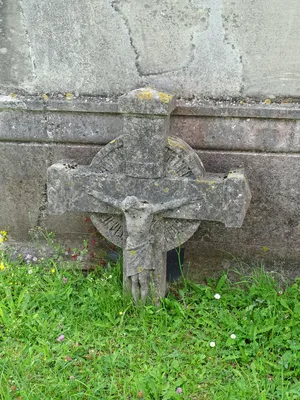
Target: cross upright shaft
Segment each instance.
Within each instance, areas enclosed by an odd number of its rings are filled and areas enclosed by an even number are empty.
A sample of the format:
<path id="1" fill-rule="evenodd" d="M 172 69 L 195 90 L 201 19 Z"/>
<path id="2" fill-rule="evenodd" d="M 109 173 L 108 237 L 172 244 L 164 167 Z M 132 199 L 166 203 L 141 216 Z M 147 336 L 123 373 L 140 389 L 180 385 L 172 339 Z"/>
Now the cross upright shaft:
<path id="1" fill-rule="evenodd" d="M 165 174 L 165 154 L 169 129 L 169 122 L 170 114 L 176 106 L 175 100 L 173 96 L 158 92 L 151 89 L 143 89 L 134 91 L 119 99 L 119 110 L 125 115 L 124 122 L 123 132 L 126 136 L 126 140 L 124 143 L 125 175 L 138 178 L 143 178 L 147 179 L 154 178 L 162 178 Z"/>

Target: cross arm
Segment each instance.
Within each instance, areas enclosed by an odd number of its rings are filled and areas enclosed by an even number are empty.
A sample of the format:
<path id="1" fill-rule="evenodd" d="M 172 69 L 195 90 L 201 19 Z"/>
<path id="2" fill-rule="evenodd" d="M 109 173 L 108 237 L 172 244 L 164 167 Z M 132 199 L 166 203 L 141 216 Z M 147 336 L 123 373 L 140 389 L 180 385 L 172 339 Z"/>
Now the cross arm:
<path id="1" fill-rule="evenodd" d="M 48 212 L 51 214 L 56 214 L 60 215 L 66 212 L 82 212 L 113 213 L 122 213 L 111 206 L 117 206 L 117 202 L 109 198 L 109 192 L 107 187 L 101 192 L 96 192 L 96 196 L 89 195 L 92 187 L 102 187 L 97 182 L 105 182 L 106 178 L 103 177 L 104 173 L 93 173 L 87 166 L 78 166 L 69 162 L 57 163 L 48 168 L 47 184 L 48 200 Z"/>
<path id="2" fill-rule="evenodd" d="M 190 180 L 189 185 L 190 188 L 187 193 L 190 192 L 189 201 L 178 208 L 173 210 L 167 209 L 164 213 L 165 218 L 173 218 L 195 220 L 199 221 L 204 220 L 218 221 L 224 223 L 226 227 L 234 227 L 238 228 L 242 226 L 245 215 L 250 203 L 251 195 L 247 179 L 242 169 L 237 169 L 229 172 L 227 176 L 215 174 L 208 174 L 203 178 L 195 180 Z"/>
<path id="3" fill-rule="evenodd" d="M 242 226 L 247 210 L 250 204 L 251 198 L 251 194 L 249 185 L 243 169 L 236 169 L 230 171 L 224 182 L 223 209 L 223 218 L 222 222 L 224 223 L 226 227 L 239 228 Z"/>

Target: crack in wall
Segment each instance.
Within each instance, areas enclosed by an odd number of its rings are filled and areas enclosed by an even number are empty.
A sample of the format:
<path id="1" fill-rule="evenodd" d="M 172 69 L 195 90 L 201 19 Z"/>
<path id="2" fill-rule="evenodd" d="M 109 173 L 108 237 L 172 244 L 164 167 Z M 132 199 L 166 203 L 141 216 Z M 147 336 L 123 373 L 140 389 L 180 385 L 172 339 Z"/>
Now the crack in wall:
<path id="1" fill-rule="evenodd" d="M 234 52 L 240 54 L 238 59 L 242 69 L 242 72 L 240 78 L 240 83 L 239 94 L 242 98 L 244 95 L 245 87 L 244 68 L 243 57 L 236 41 L 233 33 L 230 28 L 234 27 L 235 28 L 239 28 L 239 24 L 238 20 L 239 16 L 234 12 L 234 7 L 229 10 L 226 9 L 226 5 L 223 4 L 221 14 L 222 22 L 222 26 L 224 34 L 223 39 L 224 44 L 230 46 Z M 225 11 L 224 9 L 225 6 Z"/>
<path id="2" fill-rule="evenodd" d="M 46 218 L 47 204 L 48 204 L 47 199 L 47 184 L 46 182 L 43 186 L 43 188 L 41 196 L 41 201 L 40 206 L 38 210 L 38 214 L 35 228 L 42 227 L 40 228 L 44 228 L 44 222 Z"/>
<path id="3" fill-rule="evenodd" d="M 128 19 L 119 6 L 120 0 L 113 0 L 111 5 L 115 12 L 119 14 L 124 22 L 126 27 L 128 31 L 128 35 L 131 46 L 135 54 L 135 64 L 139 77 L 155 76 L 159 76 L 164 74 L 168 74 L 180 71 L 186 71 L 189 67 L 195 60 L 195 56 L 196 46 L 194 42 L 195 32 L 190 35 L 190 39 L 189 44 L 190 48 L 189 55 L 189 59 L 184 66 L 180 66 L 176 68 L 174 68 L 158 71 L 160 72 L 144 72 L 141 67 L 139 62 L 140 54 L 138 49 L 134 42 L 132 30 Z M 209 20 L 210 9 L 205 7 L 206 16 Z M 190 5 L 194 7 L 192 0 L 188 0 Z M 205 30 L 208 29 L 208 21 L 205 28 Z"/>
<path id="4" fill-rule="evenodd" d="M 29 35 L 28 29 L 27 28 L 25 15 L 23 1 L 25 0 L 19 0 L 20 9 L 22 18 L 22 23 L 24 30 L 29 52 L 30 59 L 32 67 L 32 72 L 33 80 L 35 80 L 37 79 L 36 66 L 36 62 L 35 58 L 33 54 L 31 42 Z"/>
<path id="5" fill-rule="evenodd" d="M 46 174 L 46 179 L 44 184 L 42 188 L 41 198 L 41 202 L 38 211 L 38 215 L 36 221 L 36 228 L 39 227 L 44 228 L 44 224 L 46 220 L 47 216 L 48 201 L 47 190 L 47 176 Z M 47 152 L 46 171 L 54 162 L 54 154 L 52 146 L 52 143 L 50 142 L 50 146 L 47 146 Z M 44 131 L 48 132 L 48 119 L 46 114 L 44 117 Z"/>
<path id="6" fill-rule="evenodd" d="M 114 11 L 122 17 L 122 19 L 124 22 L 128 32 L 128 36 L 129 38 L 130 44 L 135 54 L 135 64 L 138 75 L 142 78 L 143 74 L 140 68 L 138 60 L 139 58 L 139 53 L 133 41 L 132 34 L 128 19 L 126 17 L 118 6 L 118 0 L 113 0 L 111 4 L 112 7 Z"/>
<path id="7" fill-rule="evenodd" d="M 185 66 L 180 67 L 168 70 L 166 70 L 159 72 L 155 72 L 144 74 L 142 75 L 146 77 L 149 76 L 158 76 L 166 74 L 168 74 L 180 71 L 186 71 L 191 64 L 192 64 L 195 59 L 195 52 L 196 46 L 193 42 L 194 38 L 194 35 L 191 35 L 191 39 L 190 37 L 191 43 L 191 53 L 190 58 L 187 62 Z"/>

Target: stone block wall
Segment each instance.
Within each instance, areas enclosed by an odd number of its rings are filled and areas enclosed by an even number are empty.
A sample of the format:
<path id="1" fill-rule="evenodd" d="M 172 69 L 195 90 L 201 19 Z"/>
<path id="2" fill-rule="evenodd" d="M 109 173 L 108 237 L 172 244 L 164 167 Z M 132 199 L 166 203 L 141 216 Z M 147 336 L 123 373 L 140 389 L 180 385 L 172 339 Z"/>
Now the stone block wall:
<path id="1" fill-rule="evenodd" d="M 47 215 L 46 172 L 50 165 L 63 159 L 74 159 L 79 163 L 89 163 L 99 148 L 122 133 L 122 122 L 116 102 L 117 97 L 139 87 L 150 85 L 160 90 L 178 94 L 181 99 L 171 118 L 171 133 L 182 138 L 197 150 L 207 170 L 217 172 L 236 166 L 245 166 L 252 192 L 252 202 L 242 229 L 226 229 L 219 224 L 204 221 L 195 235 L 186 245 L 186 259 L 193 267 L 193 276 L 211 273 L 224 267 L 224 260 L 232 255 L 247 260 L 257 259 L 281 265 L 295 276 L 299 271 L 300 228 L 299 221 L 299 189 L 300 108 L 297 102 L 300 91 L 299 63 L 300 5 L 299 0 L 290 0 L 285 4 L 278 0 L 184 0 L 180 1 L 126 0 L 48 0 L 2 0 L 0 4 L 0 212 L 0 229 L 8 230 L 10 238 L 18 243 L 29 239 L 28 231 L 40 225 L 52 230 L 62 242 L 77 243 L 90 234 L 85 215 L 66 215 L 58 217 Z M 270 99 L 273 103 L 266 105 L 264 99 Z"/>

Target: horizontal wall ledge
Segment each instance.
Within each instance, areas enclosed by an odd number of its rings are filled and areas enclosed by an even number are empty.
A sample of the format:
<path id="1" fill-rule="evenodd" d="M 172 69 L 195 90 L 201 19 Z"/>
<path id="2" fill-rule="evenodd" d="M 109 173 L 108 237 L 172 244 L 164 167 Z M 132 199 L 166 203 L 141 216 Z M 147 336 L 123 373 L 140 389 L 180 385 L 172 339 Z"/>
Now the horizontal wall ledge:
<path id="1" fill-rule="evenodd" d="M 207 116 L 216 117 L 260 118 L 273 119 L 300 119 L 300 103 L 281 103 L 283 104 L 272 103 L 268 105 L 264 103 L 250 102 L 239 102 L 217 101 L 194 101 L 190 102 L 182 100 L 178 100 L 178 107 L 174 110 L 173 115 L 188 116 L 196 116 L 203 117 Z M 0 110 L 16 110 L 39 111 L 66 112 L 106 113 L 111 114 L 119 113 L 117 99 L 113 98 L 83 97 L 73 97 L 69 99 L 65 97 L 49 97 L 45 99 L 40 96 L 22 96 L 0 95 Z"/>
<path id="2" fill-rule="evenodd" d="M 177 107 L 174 112 L 175 115 L 188 116 L 211 117 L 261 118 L 266 119 L 300 119 L 300 103 L 280 104 L 272 104 L 268 105 L 264 103 L 245 103 L 241 104 L 237 103 L 219 102 L 208 101 L 206 102 L 197 102 L 191 103 L 179 101 Z"/>
<path id="3" fill-rule="evenodd" d="M 0 96 L 0 110 L 42 111 L 65 112 L 106 113 L 111 114 L 119 113 L 117 100 L 93 97 L 73 97 L 69 100 L 64 97 L 49 97 L 46 101 L 40 96 L 19 96 L 15 97 L 7 96 Z"/>
<path id="4" fill-rule="evenodd" d="M 250 104 L 245 106 L 211 102 L 211 106 L 198 103 L 184 103 L 179 99 L 178 106 L 171 116 L 170 127 L 171 135 L 179 137 L 184 140 L 195 149 L 252 152 L 287 153 L 300 153 L 300 104 L 269 105 Z M 51 143 L 93 145 L 104 145 L 123 134 L 123 117 L 118 111 L 118 102 L 109 99 L 89 98 L 74 98 L 70 100 L 59 98 L 44 100 L 33 96 L 28 98 L 5 96 L 0 97 L 0 142 L 37 143 Z"/>

